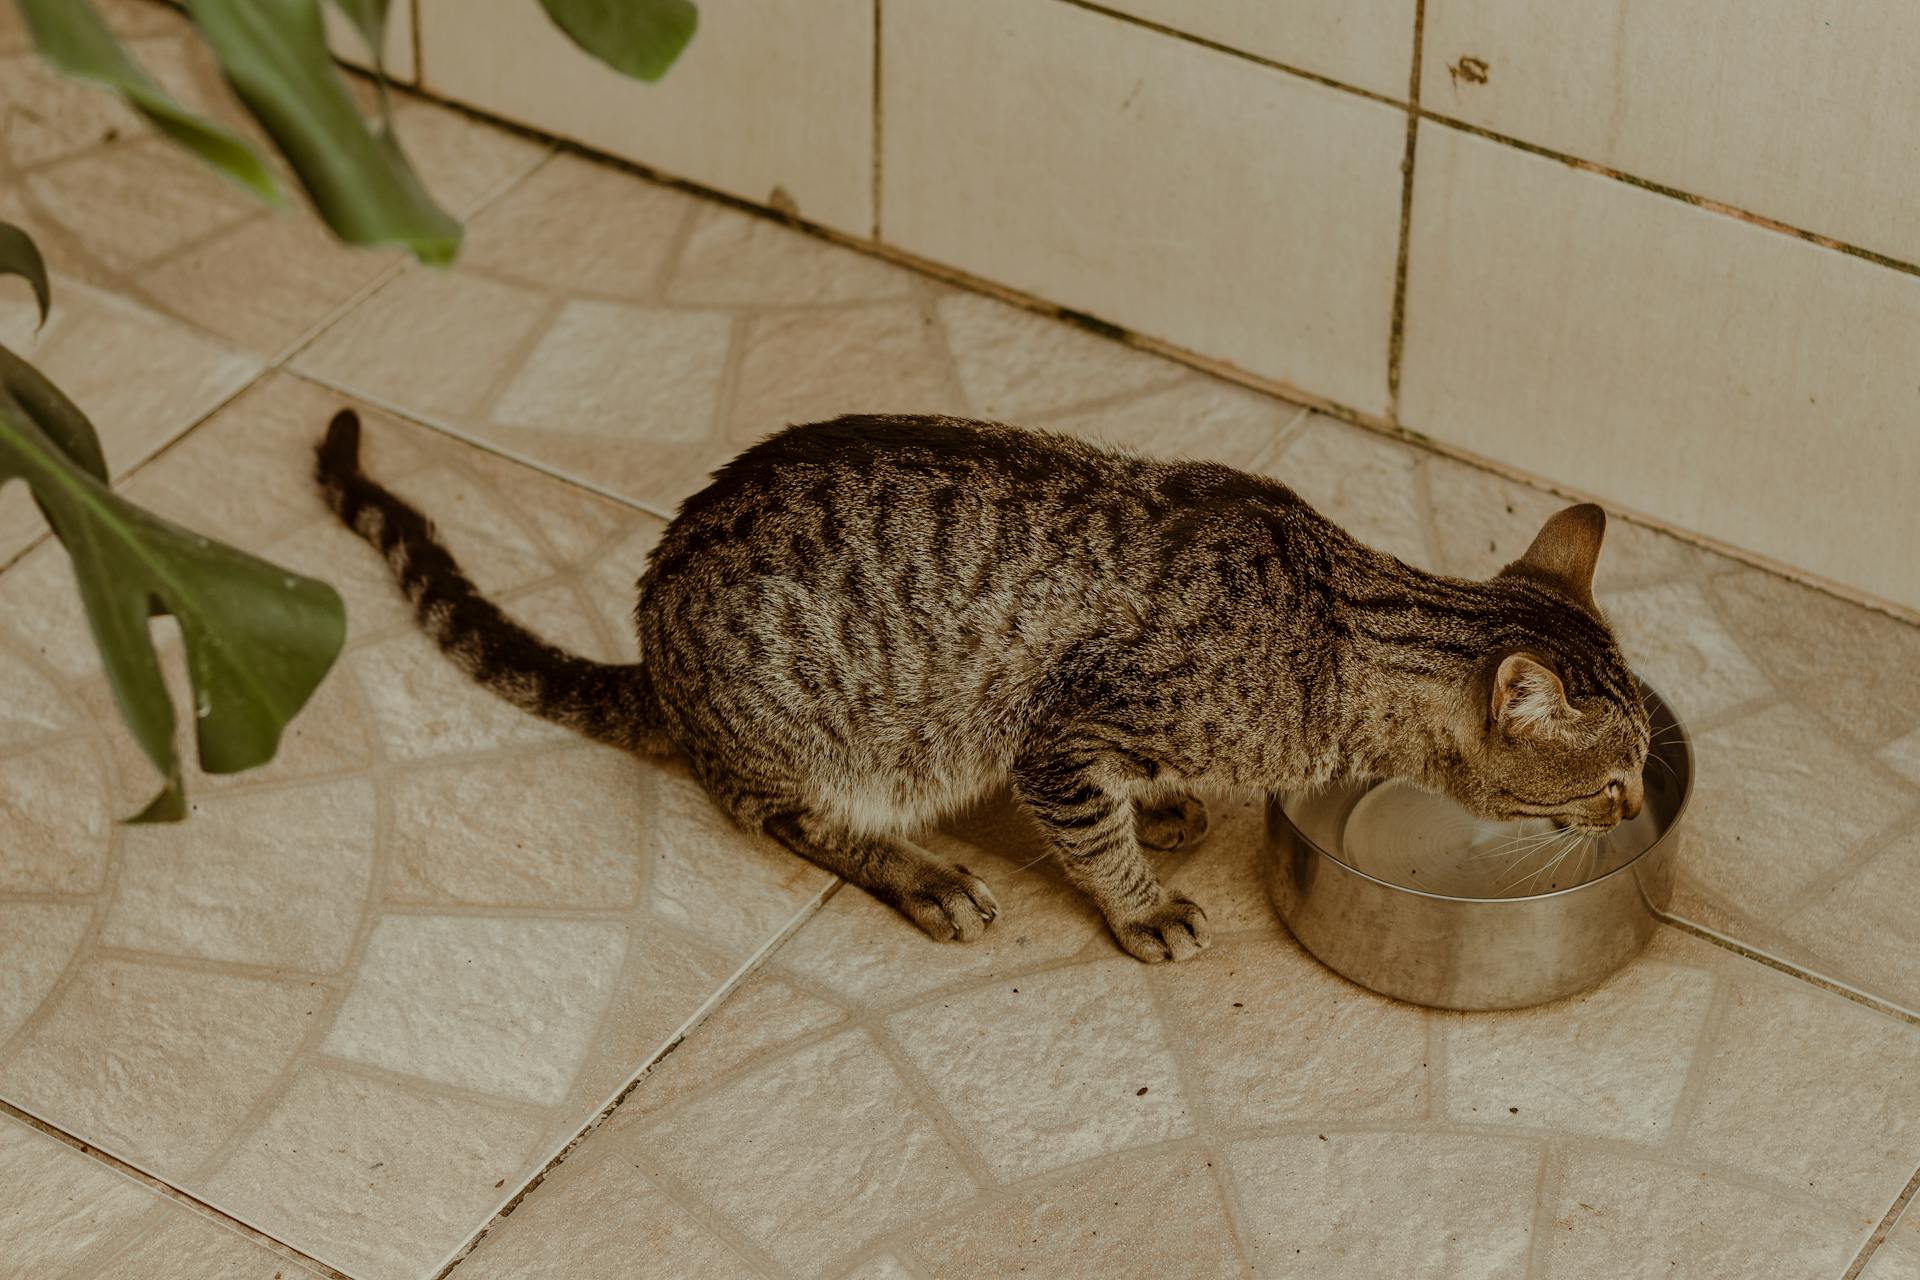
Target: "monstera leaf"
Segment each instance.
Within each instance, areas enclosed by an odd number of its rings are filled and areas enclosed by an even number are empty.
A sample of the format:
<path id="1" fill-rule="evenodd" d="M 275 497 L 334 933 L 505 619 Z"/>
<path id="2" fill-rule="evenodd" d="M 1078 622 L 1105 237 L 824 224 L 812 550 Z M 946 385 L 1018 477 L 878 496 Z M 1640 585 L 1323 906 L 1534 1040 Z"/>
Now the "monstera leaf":
<path id="1" fill-rule="evenodd" d="M 181 0 L 244 104 L 282 152 L 329 229 L 349 244 L 401 244 L 425 264 L 444 265 L 454 258 L 461 242 L 462 225 L 431 198 L 408 162 L 393 131 L 382 61 L 389 0 L 330 0 L 364 36 L 379 72 L 381 123 L 372 127 L 362 118 L 328 51 L 319 0 Z M 18 0 L 40 53 L 59 70 L 116 90 L 167 134 L 232 179 L 275 204 L 280 198 L 271 171 L 241 138 L 186 111 L 166 95 L 115 39 L 88 0 Z M 554 22 L 581 48 L 626 74 L 650 81 L 659 79 L 691 40 L 699 18 L 693 0 L 538 0 Z"/>
<path id="2" fill-rule="evenodd" d="M 183 529 L 111 493 L 96 433 L 78 408 L 26 362 L 0 346 L 0 484 L 23 478 L 70 556 L 93 635 L 121 714 L 163 780 L 162 790 L 133 821 L 176 821 L 186 813 L 180 763 L 174 745 L 175 715 L 149 631 L 149 618 L 166 613 L 177 619 L 185 642 L 195 706 L 198 758 L 208 773 L 231 773 L 271 759 L 286 725 L 303 706 L 338 655 L 345 638 L 345 608 L 334 589 Z M 0 223 L 0 273 L 23 275 L 33 284 L 45 315 L 46 279 L 35 252 L 30 260 L 17 249 L 25 234 Z"/>
<path id="3" fill-rule="evenodd" d="M 429 197 L 389 130 L 371 128 L 361 115 L 327 49 L 318 0 L 185 0 L 187 9 L 214 52 L 229 82 L 293 167 L 320 214 L 341 239 L 358 244 L 401 243 L 425 263 L 442 265 L 453 260 L 461 241 L 462 225 Z M 383 15 L 384 5 L 362 4 L 348 10 L 356 19 Z M 377 25 L 369 36 L 376 52 L 382 43 Z"/>
<path id="4" fill-rule="evenodd" d="M 622 73 L 651 83 L 661 78 L 691 40 L 698 26 L 698 12 L 691 0 L 539 0 L 548 15 L 576 45 Z"/>
<path id="5" fill-rule="evenodd" d="M 163 133 L 190 150 L 222 174 L 271 203 L 281 203 L 278 186 L 268 168 L 248 144 L 233 133 L 187 111 L 165 93 L 115 39 L 88 0 L 18 0 L 37 49 L 48 62 L 64 74 L 118 91 Z"/>

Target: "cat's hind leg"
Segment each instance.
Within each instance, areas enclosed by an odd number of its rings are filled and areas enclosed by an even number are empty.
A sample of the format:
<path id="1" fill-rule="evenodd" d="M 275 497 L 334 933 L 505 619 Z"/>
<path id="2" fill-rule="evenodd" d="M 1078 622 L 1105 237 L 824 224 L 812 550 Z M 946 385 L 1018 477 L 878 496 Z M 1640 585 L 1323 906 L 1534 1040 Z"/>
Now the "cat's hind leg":
<path id="1" fill-rule="evenodd" d="M 1135 796 L 1134 801 L 1136 833 L 1141 846 L 1158 851 L 1169 851 L 1194 848 L 1205 839 L 1210 829 L 1210 816 L 1205 802 L 1190 792 L 1175 788 L 1152 788 Z"/>

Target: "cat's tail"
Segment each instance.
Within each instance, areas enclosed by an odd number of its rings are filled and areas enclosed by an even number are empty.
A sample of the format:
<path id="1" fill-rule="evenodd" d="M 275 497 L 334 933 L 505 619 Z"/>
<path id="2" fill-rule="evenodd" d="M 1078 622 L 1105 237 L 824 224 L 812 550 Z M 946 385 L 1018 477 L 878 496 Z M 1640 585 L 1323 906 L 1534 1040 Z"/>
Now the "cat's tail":
<path id="1" fill-rule="evenodd" d="M 604 664 L 569 654 L 523 628 L 482 595 L 438 539 L 426 516 L 362 472 L 359 461 L 360 422 L 352 409 L 336 414 L 317 450 L 315 476 L 329 504 L 343 522 L 383 554 L 423 628 L 450 658 L 476 681 L 514 705 L 610 745 L 648 754 L 662 753 L 670 747 L 648 672 L 642 664 Z"/>

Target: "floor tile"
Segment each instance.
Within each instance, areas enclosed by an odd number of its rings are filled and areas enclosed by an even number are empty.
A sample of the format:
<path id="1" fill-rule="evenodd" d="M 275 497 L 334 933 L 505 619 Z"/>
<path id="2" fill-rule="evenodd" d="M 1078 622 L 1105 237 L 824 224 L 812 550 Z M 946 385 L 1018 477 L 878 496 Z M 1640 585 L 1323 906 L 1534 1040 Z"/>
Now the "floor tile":
<path id="1" fill-rule="evenodd" d="M 1211 1124 L 1225 1130 L 1255 1129 L 1280 1124 L 1412 1121 L 1424 1117 L 1429 1110 L 1428 1018 L 1415 1008 L 1368 993 L 1333 975 L 1275 929 L 1270 907 L 1263 933 L 1220 943 L 1181 972 L 1156 976 L 1175 1041 L 1182 1046 Z M 1370 1060 L 1369 1070 L 1355 1073 L 1351 1065 L 1358 1056 Z"/>
<path id="2" fill-rule="evenodd" d="M 1690 1153 L 1750 1172 L 1754 1180 L 1839 1204 L 1869 1207 L 1913 1172 L 1920 1143 L 1920 1080 L 1914 1077 L 1915 1028 L 1852 1002 L 1787 982 L 1757 967 L 1734 986 L 1699 1066 L 1700 1084 L 1681 1143 Z"/>
<path id="3" fill-rule="evenodd" d="M 903 267 L 841 247 L 773 221 L 716 204 L 700 202 L 694 223 L 663 296 L 674 304 L 739 307 L 794 306 L 893 300 L 915 295 L 921 277 Z"/>
<path id="4" fill-rule="evenodd" d="M 783 1265 L 804 1274 L 818 1274 L 826 1260 L 874 1234 L 900 1227 L 971 1196 L 975 1186 L 948 1138 L 921 1110 L 884 1053 L 865 1032 L 849 1031 L 726 1082 L 650 1127 L 644 1134 L 621 1132 L 623 1148 L 681 1188 L 720 1209 L 721 1220 Z"/>
<path id="5" fill-rule="evenodd" d="M 147 308 L 58 274 L 51 284 L 55 307 L 46 325 L 35 332 L 36 315 L 25 291 L 0 290 L 0 342 L 38 368 L 88 416 L 96 428 L 112 477 L 124 476 L 251 381 L 262 368 L 258 359 Z M 0 491 L 0 564 L 4 564 L 47 530 L 24 485 L 10 484 Z"/>
<path id="6" fill-rule="evenodd" d="M 1710 1174 L 1613 1151 L 1576 1151 L 1564 1159 L 1539 1245 L 1538 1266 L 1548 1280 L 1599 1275 L 1778 1276 L 1841 1276 L 1861 1241 L 1862 1222 Z"/>
<path id="7" fill-rule="evenodd" d="M 104 886 L 113 815 L 105 802 L 104 775 L 98 745 L 79 739 L 65 739 L 0 761 L 0 809 L 13 836 L 0 871 L 0 889 L 18 892 L 78 895 L 91 893 Z"/>
<path id="8" fill-rule="evenodd" d="M 1210 378 L 1192 377 L 1168 387 L 1079 410 L 1039 413 L 1023 421 L 1153 457 L 1215 461 L 1242 468 L 1252 468 L 1277 448 L 1306 412 L 1290 403 Z"/>
<path id="9" fill-rule="evenodd" d="M 995 1175 L 1010 1180 L 1137 1146 L 1184 1136 L 1192 1131 L 1191 1112 L 1142 968 L 1126 958 L 1049 971 L 960 995 L 936 997 L 888 1019 L 885 1027 L 955 1121 L 969 1133 Z M 1018 1036 L 1004 1033 L 1016 1018 L 1024 1028 Z"/>
<path id="10" fill-rule="evenodd" d="M 122 837 L 119 875 L 99 938 L 101 945 L 314 972 L 335 972 L 344 965 L 373 875 L 376 790 L 365 778 L 193 800 L 190 822 L 129 828 Z"/>
<path id="11" fill-rule="evenodd" d="M 1741 642 L 1719 620 L 1708 593 L 1698 584 L 1677 581 L 1622 591 L 1598 591 L 1600 603 L 1633 670 L 1660 691 L 1684 722 L 1695 723 L 1773 694 L 1774 686 L 1743 650 Z"/>
<path id="12" fill-rule="evenodd" d="M 55 76 L 34 54 L 5 57 L 0 98 L 27 105 L 8 112 L 0 147 L 23 180 L 0 199 L 0 216 L 18 222 L 34 234 L 53 269 L 190 323 L 257 355 L 275 355 L 400 263 L 398 250 L 358 250 L 337 243 L 303 206 L 274 212 L 159 136 L 111 93 Z M 395 123 L 404 148 L 427 189 L 456 216 L 465 216 L 547 154 L 548 147 L 399 91 L 395 97 Z M 183 15 L 162 4 L 120 4 L 107 11 L 108 22 L 159 80 L 187 105 L 239 130 L 269 157 L 294 205 L 302 205 L 296 185 L 226 86 L 211 55 Z M 349 85 L 366 110 L 372 108 L 369 82 L 354 78 Z"/>
<path id="13" fill-rule="evenodd" d="M 1745 936 L 1750 925 L 1771 933 L 1826 874 L 1839 874 L 1870 841 L 1914 810 L 1915 790 L 1862 764 L 1860 755 L 1807 712 L 1782 702 L 1699 735 L 1695 740 L 1696 768 L 1693 794 L 1683 830 L 1674 909 L 1700 922 Z"/>
<path id="14" fill-rule="evenodd" d="M 0 902 L 0 1045 L 17 1033 L 31 1013 L 40 1006 L 68 966 L 86 934 L 93 911 L 90 904 L 77 902 Z"/>
<path id="15" fill-rule="evenodd" d="M 1311 417 L 1277 454 L 1262 464 L 1261 470 L 1291 487 L 1319 512 L 1368 545 L 1427 570 L 1437 568 L 1419 476 L 1420 453 L 1377 434 L 1318 415 Z"/>
<path id="16" fill-rule="evenodd" d="M 1773 1254 L 1795 1260 L 1784 1274 L 1835 1275 L 1910 1176 L 1916 1028 L 1676 931 L 1661 931 L 1648 954 L 1587 996 L 1509 1015 L 1438 1014 L 1374 997 L 1319 968 L 1278 927 L 1234 904 L 1259 886 L 1207 872 L 1233 928 L 1199 959 L 1150 969 L 1123 958 L 1102 933 L 1062 960 L 1033 944 L 1074 919 L 1041 902 L 1007 907 L 992 931 L 1012 927 L 1032 940 L 978 968 L 963 961 L 969 946 L 881 946 L 884 934 L 920 935 L 846 888 L 647 1077 L 508 1222 L 537 1205 L 502 1260 L 548 1257 L 637 1230 L 606 1222 L 620 1184 L 644 1200 L 666 1193 L 693 1225 L 661 1246 L 703 1260 L 722 1244 L 780 1275 L 841 1274 L 840 1257 L 896 1258 L 927 1275 L 1050 1273 L 1089 1258 L 1185 1257 L 1182 1274 L 1235 1268 L 1241 1247 L 1263 1275 L 1524 1275 L 1614 1274 L 1596 1259 L 1629 1257 L 1631 1273 L 1760 1275 Z M 992 812 L 957 825 L 968 841 L 1021 852 Z M 1227 809 L 1228 851 L 1253 863 L 1258 827 Z M 943 835 L 934 846 L 977 869 L 980 850 Z M 846 1195 L 880 1206 L 864 1218 L 847 1217 Z M 1143 1109 L 1170 1087 L 1179 1113 Z M 577 1190 L 559 1175 L 586 1157 Z"/>
<path id="17" fill-rule="evenodd" d="M 1908 1212 L 1896 1223 L 1861 1274 L 1861 1280 L 1920 1280 L 1920 1216 Z"/>
<path id="18" fill-rule="evenodd" d="M 1856 867 L 1785 920 L 1781 927 L 1793 954 L 1819 973 L 1884 997 L 1908 1009 L 1920 1011 L 1920 837 L 1909 831 Z"/>
<path id="19" fill-rule="evenodd" d="M 1534 1010 L 1441 1017 L 1445 1057 L 1445 1113 L 1456 1123 L 1531 1129 L 1658 1143 L 1671 1131 L 1715 992 L 1713 974 L 1693 967 L 1647 959 L 1633 965 L 1596 990 Z"/>
<path id="20" fill-rule="evenodd" d="M 1477 1136 L 1305 1133 L 1236 1143 L 1228 1154 L 1246 1206 L 1248 1242 L 1263 1276 L 1283 1277 L 1301 1274 L 1359 1279 L 1391 1274 L 1456 1277 L 1522 1276 L 1533 1216 L 1532 1196 L 1542 1149 L 1528 1141 Z"/>
<path id="21" fill-rule="evenodd" d="M 188 771 L 192 818 L 178 827 L 115 828 L 153 784 L 107 697 L 60 547 L 43 544 L 0 578 L 0 689 L 20 692 L 0 717 L 0 819 L 10 832 L 0 872 L 0 1094 L 361 1279 L 417 1280 L 460 1243 L 829 883 L 823 872 L 730 827 L 678 765 L 645 763 L 575 739 L 479 690 L 414 630 L 374 552 L 338 528 L 311 483 L 311 447 L 343 397 L 294 376 L 266 376 L 123 485 L 129 496 L 205 532 L 342 583 L 351 612 L 348 650 L 269 768 L 216 781 Z M 560 642 L 611 650 L 659 520 L 362 407 L 368 468 L 423 504 L 477 582 Z M 180 676 L 178 639 L 161 627 L 162 666 Z M 603 607 L 586 585 L 591 577 L 615 597 Z"/>
<path id="22" fill-rule="evenodd" d="M 730 424 L 736 449 L 792 423 L 815 421 L 847 413 L 943 413 L 965 416 L 967 407 L 954 388 L 947 355 L 930 317 L 915 304 L 900 302 L 808 313 L 792 312 L 756 317 L 747 332 Z"/>
<path id="23" fill-rule="evenodd" d="M 9 1189 L 5 1204 L 0 1206 L 0 1254 L 14 1273 L 22 1276 L 130 1280 L 288 1280 L 320 1274 L 179 1203 L 54 1138 L 10 1118 L 0 1117 L 0 1183 Z"/>
<path id="24" fill-rule="evenodd" d="M 291 361 L 295 368 L 427 415 L 458 421 L 478 414 L 493 382 L 535 338 L 545 309 L 540 293 L 461 271 L 409 270 L 352 311 Z"/>
<path id="25" fill-rule="evenodd" d="M 680 190 L 635 179 L 631 173 L 597 160 L 573 154 L 557 154 L 476 217 L 460 260 L 462 267 L 536 288 L 609 298 L 641 300 L 656 298 L 673 263 L 676 243 L 686 223 L 712 206 Z M 629 228 L 627 233 L 610 237 L 603 232 L 610 223 Z"/>
<path id="26" fill-rule="evenodd" d="M 559 1103 L 579 1065 L 624 959 L 625 931 L 622 925 L 588 921 L 487 919 L 464 917 L 388 917 L 375 926 L 353 984 L 321 1049 L 328 1054 L 492 1095 L 540 1103 Z"/>
<path id="27" fill-rule="evenodd" d="M 1093 1162 L 1015 1202 L 989 1204 L 945 1224 L 909 1234 L 911 1256 L 933 1277 L 1036 1275 L 1128 1275 L 1226 1278 L 1243 1274 L 1212 1158 L 1204 1149 L 1174 1147 Z M 877 1271 L 865 1273 L 877 1277 L 910 1273 Z"/>
<path id="28" fill-rule="evenodd" d="M 534 1115 L 353 1074 L 321 1062 L 304 1066 L 257 1128 L 244 1138 L 207 1185 L 207 1194 L 222 1207 L 301 1250 L 364 1280 L 419 1280 L 502 1200 L 507 1184 L 525 1178 L 543 1127 Z"/>
<path id="29" fill-rule="evenodd" d="M 1920 729 L 1882 748 L 1879 758 L 1886 766 L 1916 785 L 1920 787 Z"/>
<path id="30" fill-rule="evenodd" d="M 1431 501 L 1440 571 L 1461 576 L 1487 578 L 1523 554 L 1547 518 L 1571 504 L 1571 500 L 1443 455 L 1429 455 L 1425 461 L 1426 481 Z M 1699 577 L 1731 568 L 1734 563 L 1675 537 L 1616 517 L 1609 520 L 1595 578 L 1596 591 L 1605 592 Z"/>
<path id="31" fill-rule="evenodd" d="M 960 382 L 975 415 L 995 421 L 1025 422 L 1035 415 L 1088 401 L 1115 398 L 1181 380 L 1186 370 L 1170 361 L 984 295 L 956 292 L 941 297 L 936 309 L 954 357 Z M 1163 438 L 1178 438 L 1182 424 L 1171 421 Z"/>
<path id="32" fill-rule="evenodd" d="M 684 1277 L 747 1278 L 764 1274 L 733 1249 L 704 1221 L 666 1195 L 611 1147 L 602 1147 L 561 1165 L 542 1185 L 554 1188 L 550 1195 L 527 1201 L 509 1217 L 495 1224 L 479 1248 L 460 1264 L 457 1274 L 476 1280 L 522 1280 L 526 1277 L 563 1275 L 580 1280 L 680 1280 Z"/>
<path id="33" fill-rule="evenodd" d="M 0 1069 L 0 1096 L 165 1179 L 185 1180 L 217 1150 L 300 1051 L 310 1028 L 325 1006 L 328 992 L 309 981 L 190 970 L 148 961 L 87 957 L 79 959 L 38 1024 L 30 1027 Z"/>
<path id="34" fill-rule="evenodd" d="M 1725 624 L 1739 634 L 1746 649 L 1802 705 L 1863 746 L 1877 748 L 1920 727 L 1920 628 L 1765 572 L 1751 569 L 1714 579 L 1709 590 Z"/>

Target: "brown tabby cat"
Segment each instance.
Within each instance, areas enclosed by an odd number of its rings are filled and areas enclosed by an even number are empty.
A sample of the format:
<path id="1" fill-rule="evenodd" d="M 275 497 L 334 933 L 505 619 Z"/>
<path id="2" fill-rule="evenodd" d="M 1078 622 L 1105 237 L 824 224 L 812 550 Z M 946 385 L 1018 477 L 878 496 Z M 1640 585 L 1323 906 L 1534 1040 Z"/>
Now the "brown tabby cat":
<path id="1" fill-rule="evenodd" d="M 1009 778 L 1070 880 L 1095 901 L 1123 948 L 1144 961 L 1188 958 L 1210 942 L 1204 910 L 1160 884 L 1142 849 L 1172 849 L 1204 836 L 1208 814 L 1192 789 L 1286 790 L 1356 776 L 1404 776 L 1492 819 L 1543 816 L 1597 831 L 1637 812 L 1650 728 L 1636 683 L 1590 593 L 1605 517 L 1595 505 L 1574 506 L 1549 519 L 1524 557 L 1485 583 L 1434 576 L 1360 544 L 1279 483 L 1210 463 L 1146 461 L 1057 435 L 950 418 L 851 416 L 782 431 L 738 456 L 680 508 L 638 585 L 639 664 L 607 666 L 541 642 L 477 593 L 420 513 L 360 471 L 358 418 L 343 410 L 318 449 L 318 478 L 339 517 L 384 553 L 423 626 L 472 677 L 516 705 L 632 752 L 682 752 L 717 804 L 739 821 L 896 906 L 936 939 L 975 940 L 996 917 L 996 900 L 980 878 L 933 858 L 912 836 Z"/>

